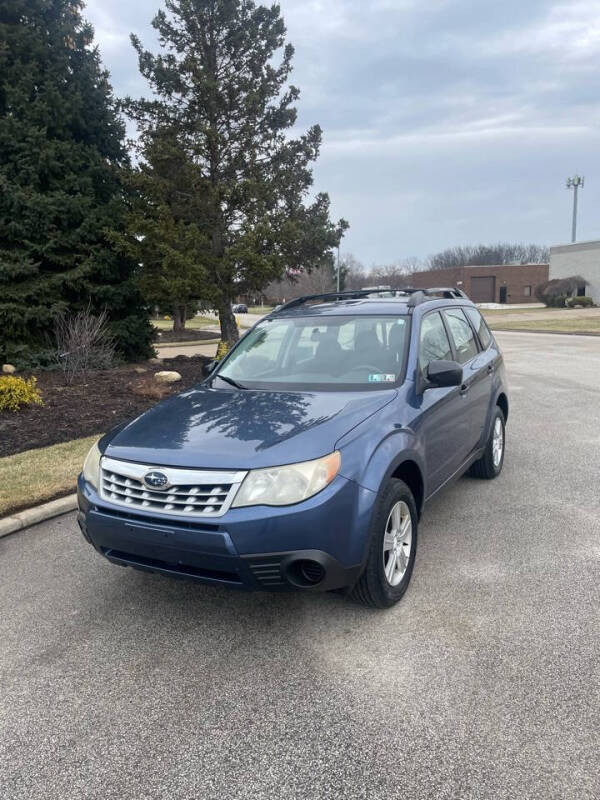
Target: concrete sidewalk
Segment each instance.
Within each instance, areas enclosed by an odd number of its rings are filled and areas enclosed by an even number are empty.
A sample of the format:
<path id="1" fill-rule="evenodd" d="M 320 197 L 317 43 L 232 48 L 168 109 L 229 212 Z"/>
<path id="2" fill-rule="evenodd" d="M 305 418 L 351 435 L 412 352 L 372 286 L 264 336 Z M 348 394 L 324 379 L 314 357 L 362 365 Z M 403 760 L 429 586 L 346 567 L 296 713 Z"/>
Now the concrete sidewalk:
<path id="1" fill-rule="evenodd" d="M 211 358 L 215 357 L 219 340 L 216 339 L 205 342 L 201 341 L 197 343 L 189 342 L 178 344 L 172 344 L 155 347 L 159 358 L 174 358 L 181 355 L 190 356 L 195 356 L 199 355 Z"/>

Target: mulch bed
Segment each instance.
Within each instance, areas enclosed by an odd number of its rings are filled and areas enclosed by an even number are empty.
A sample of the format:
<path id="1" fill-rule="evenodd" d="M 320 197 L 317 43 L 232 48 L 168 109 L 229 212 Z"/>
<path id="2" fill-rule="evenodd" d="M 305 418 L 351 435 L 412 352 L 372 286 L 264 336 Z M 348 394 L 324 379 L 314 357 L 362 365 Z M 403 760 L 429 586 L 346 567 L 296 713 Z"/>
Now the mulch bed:
<path id="1" fill-rule="evenodd" d="M 180 356 L 172 359 L 165 358 L 160 365 L 148 363 L 128 365 L 114 369 L 90 372 L 84 381 L 66 387 L 61 371 L 43 371 L 35 373 L 44 403 L 42 407 L 25 408 L 16 413 L 8 412 L 0 413 L 0 457 L 108 431 L 117 424 L 130 420 L 157 403 L 164 397 L 192 387 L 203 379 L 202 365 L 210 359 L 199 356 L 191 357 Z M 161 370 L 175 370 L 182 375 L 183 380 L 170 386 L 159 384 L 154 378 L 154 373 Z"/>

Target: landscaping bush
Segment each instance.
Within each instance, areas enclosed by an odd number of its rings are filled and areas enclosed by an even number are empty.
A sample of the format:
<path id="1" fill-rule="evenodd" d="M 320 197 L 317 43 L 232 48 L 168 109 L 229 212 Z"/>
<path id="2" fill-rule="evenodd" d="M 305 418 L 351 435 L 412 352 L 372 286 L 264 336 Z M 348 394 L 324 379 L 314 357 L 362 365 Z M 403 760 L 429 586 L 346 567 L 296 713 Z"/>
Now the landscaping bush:
<path id="1" fill-rule="evenodd" d="M 29 372 L 42 369 L 54 369 L 56 365 L 55 353 L 51 346 L 44 350 L 40 349 L 34 352 L 26 345 L 22 345 L 10 343 L 5 347 L 4 354 L 4 361 L 14 365 L 19 372 Z"/>
<path id="2" fill-rule="evenodd" d="M 57 317 L 55 324 L 55 334 L 57 350 L 56 355 L 57 361 L 63 371 L 66 384 L 72 384 L 76 377 L 84 377 L 90 369 L 107 369 L 114 365 L 115 357 L 115 341 L 109 328 L 107 311 L 95 316 L 89 305 L 86 309 L 75 314 L 67 314 Z"/>
<path id="3" fill-rule="evenodd" d="M 537 299 L 549 307 L 565 307 L 567 299 L 580 290 L 580 288 L 589 284 L 582 276 L 575 275 L 564 278 L 550 280 L 538 285 L 535 290 L 535 294 Z"/>
<path id="4" fill-rule="evenodd" d="M 567 298 L 566 303 L 567 307 L 571 308 L 582 307 L 594 307 L 594 302 L 592 298 L 587 296 L 575 296 Z"/>
<path id="5" fill-rule="evenodd" d="M 35 376 L 28 379 L 11 376 L 0 377 L 0 412 L 5 411 L 17 412 L 22 406 L 39 405 L 44 405 L 39 390 L 37 389 Z"/>
<path id="6" fill-rule="evenodd" d="M 229 351 L 230 347 L 227 342 L 220 340 L 217 348 L 216 359 L 219 361 L 225 357 Z"/>

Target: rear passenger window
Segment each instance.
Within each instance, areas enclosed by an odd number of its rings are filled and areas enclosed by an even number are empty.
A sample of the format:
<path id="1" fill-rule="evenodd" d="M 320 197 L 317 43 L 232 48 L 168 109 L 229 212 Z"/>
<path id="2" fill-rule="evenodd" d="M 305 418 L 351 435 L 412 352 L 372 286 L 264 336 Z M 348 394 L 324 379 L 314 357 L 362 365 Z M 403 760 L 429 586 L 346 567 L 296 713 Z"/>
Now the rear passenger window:
<path id="1" fill-rule="evenodd" d="M 439 312 L 434 312 L 425 316 L 422 322 L 420 335 L 419 354 L 419 367 L 424 373 L 430 361 L 439 360 L 451 360 L 452 356 L 450 344 L 441 316 Z"/>
<path id="2" fill-rule="evenodd" d="M 492 340 L 492 336 L 486 323 L 479 311 L 474 308 L 466 308 L 465 312 L 477 332 L 480 341 L 484 349 L 488 348 Z"/>
<path id="3" fill-rule="evenodd" d="M 462 364 L 466 363 L 478 353 L 478 349 L 472 329 L 467 320 L 461 308 L 455 309 L 445 309 L 445 314 L 455 346 L 457 361 Z"/>

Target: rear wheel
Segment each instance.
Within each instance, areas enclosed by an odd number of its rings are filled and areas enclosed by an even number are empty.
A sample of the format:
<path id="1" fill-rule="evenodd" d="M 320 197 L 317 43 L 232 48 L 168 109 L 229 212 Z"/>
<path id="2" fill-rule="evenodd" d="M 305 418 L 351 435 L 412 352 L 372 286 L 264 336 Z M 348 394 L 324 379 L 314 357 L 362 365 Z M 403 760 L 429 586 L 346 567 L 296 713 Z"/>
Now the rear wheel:
<path id="1" fill-rule="evenodd" d="M 496 407 L 493 417 L 491 431 L 483 456 L 471 466 L 471 474 L 476 477 L 486 479 L 492 479 L 498 476 L 502 470 L 505 450 L 505 425 L 504 414 L 500 408 Z"/>
<path id="2" fill-rule="evenodd" d="M 409 488 L 403 481 L 392 479 L 381 494 L 374 513 L 368 557 L 364 571 L 351 592 L 352 597 L 365 605 L 377 608 L 387 608 L 399 601 L 405 592 L 411 579 L 416 554 L 417 538 L 417 511 L 414 498 Z"/>

